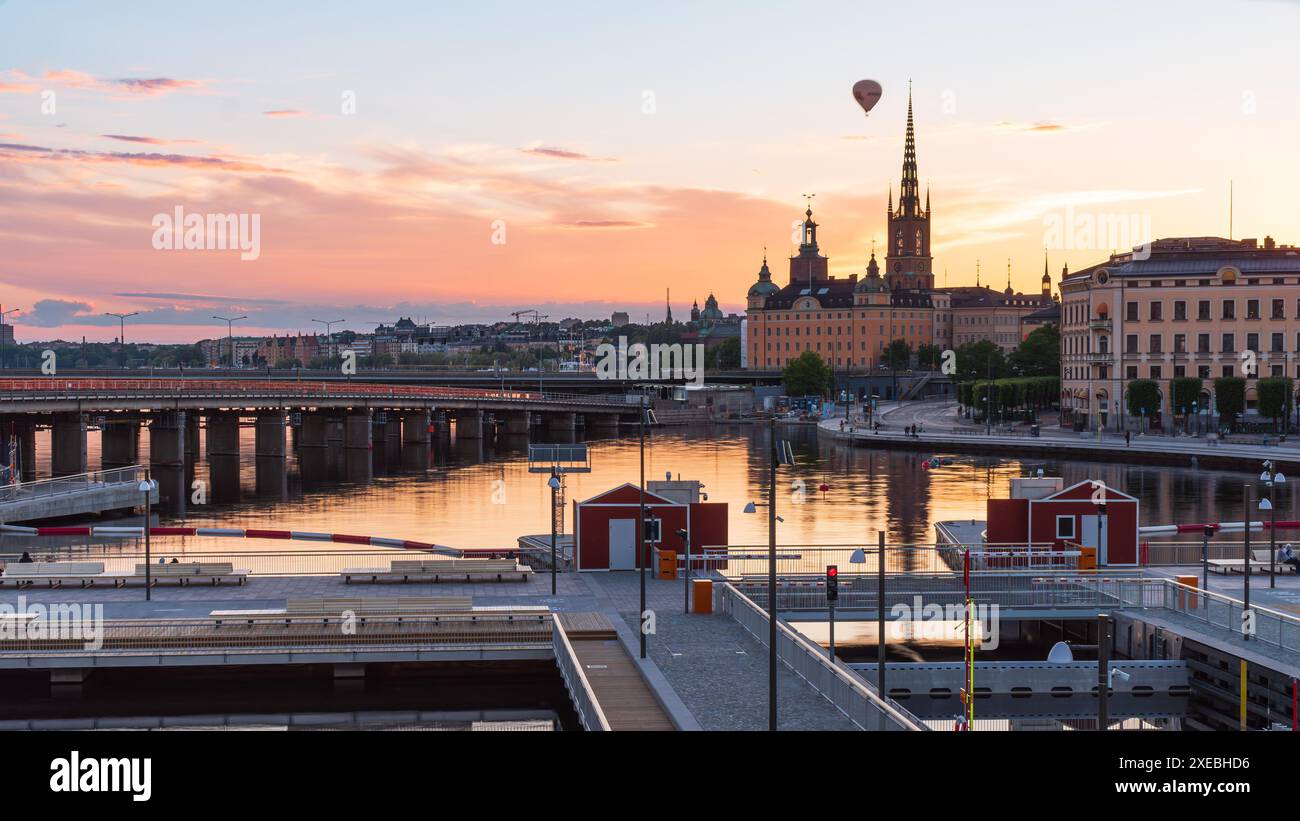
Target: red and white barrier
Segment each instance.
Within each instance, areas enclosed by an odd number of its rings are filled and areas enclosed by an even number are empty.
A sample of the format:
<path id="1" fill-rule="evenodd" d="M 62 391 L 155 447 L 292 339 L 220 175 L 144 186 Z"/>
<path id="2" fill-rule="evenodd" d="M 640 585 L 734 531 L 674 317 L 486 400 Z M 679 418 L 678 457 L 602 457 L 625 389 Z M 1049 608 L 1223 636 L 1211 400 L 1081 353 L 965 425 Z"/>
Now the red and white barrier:
<path id="1" fill-rule="evenodd" d="M 149 535 L 167 537 L 203 536 L 258 539 L 275 539 L 326 542 L 426 551 L 458 558 L 464 557 L 468 551 L 419 541 L 383 537 L 301 531 L 227 528 L 184 527 L 150 527 Z M 110 538 L 144 537 L 144 527 L 103 526 L 67 527 L 27 527 L 15 525 L 0 525 L 0 533 L 22 536 L 76 536 Z M 495 549 L 490 552 L 500 553 L 513 551 Z"/>

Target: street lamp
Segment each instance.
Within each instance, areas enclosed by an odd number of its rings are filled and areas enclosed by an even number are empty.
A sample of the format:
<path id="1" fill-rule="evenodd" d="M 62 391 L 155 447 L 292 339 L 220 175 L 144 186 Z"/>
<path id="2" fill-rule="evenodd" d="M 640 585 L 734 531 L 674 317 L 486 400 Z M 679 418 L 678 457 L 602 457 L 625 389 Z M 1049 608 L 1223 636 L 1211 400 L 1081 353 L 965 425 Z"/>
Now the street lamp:
<path id="1" fill-rule="evenodd" d="M 149 469 L 146 468 L 145 479 L 139 482 L 137 489 L 143 494 L 144 504 L 144 522 L 143 527 L 145 547 L 145 561 L 146 601 L 151 600 L 151 514 L 151 494 L 157 487 L 157 483 L 151 479 Z"/>
<path id="2" fill-rule="evenodd" d="M 1267 460 L 1263 463 L 1264 469 L 1260 476 L 1260 480 L 1268 489 L 1268 498 L 1260 500 L 1259 510 L 1270 512 L 1270 588 L 1275 590 L 1277 573 L 1276 562 L 1276 511 L 1274 503 L 1274 493 L 1276 485 L 1284 485 L 1287 481 L 1285 475 L 1278 471 L 1275 463 L 1271 460 Z"/>
<path id="3" fill-rule="evenodd" d="M 247 318 L 247 315 L 233 318 L 222 317 L 214 315 L 212 318 L 228 322 L 229 360 L 230 367 L 234 368 L 235 360 L 233 342 L 233 322 L 242 320 Z"/>
<path id="4" fill-rule="evenodd" d="M 332 346 L 333 342 L 332 332 L 331 329 L 333 324 L 341 324 L 347 320 L 342 319 L 330 320 L 328 321 L 316 319 L 312 319 L 313 322 L 319 323 L 325 325 L 326 331 L 327 343 Z"/>
<path id="5" fill-rule="evenodd" d="M 119 352 L 124 351 L 124 325 L 125 319 L 139 314 L 139 312 L 121 313 L 106 312 L 104 315 L 118 318 L 120 323 L 119 344 Z"/>
<path id="6" fill-rule="evenodd" d="M 553 471 L 547 483 L 551 490 L 551 594 L 555 597 L 557 590 L 557 581 L 556 577 L 557 557 L 556 509 L 557 493 L 561 485 L 560 478 Z"/>
<path id="7" fill-rule="evenodd" d="M 776 434 L 775 416 L 769 418 L 769 476 L 768 501 L 765 505 L 768 509 L 768 528 L 769 566 L 768 570 L 769 670 L 769 731 L 777 731 L 777 621 L 776 522 L 785 520 L 776 515 L 776 487 L 778 462 L 788 464 L 792 461 L 787 451 L 782 451 L 779 455 Z M 745 513 L 755 513 L 760 505 L 751 501 L 744 508 Z"/>

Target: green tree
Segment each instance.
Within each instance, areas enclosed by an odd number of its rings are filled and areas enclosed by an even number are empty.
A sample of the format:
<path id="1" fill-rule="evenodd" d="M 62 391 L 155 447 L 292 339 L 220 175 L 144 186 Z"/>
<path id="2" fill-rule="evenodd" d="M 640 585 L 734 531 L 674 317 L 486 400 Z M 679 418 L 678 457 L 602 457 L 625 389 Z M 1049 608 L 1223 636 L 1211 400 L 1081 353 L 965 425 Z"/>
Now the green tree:
<path id="1" fill-rule="evenodd" d="M 740 368 L 741 350 L 739 337 L 729 337 L 711 351 L 716 351 L 716 367 L 720 370 L 731 370 Z"/>
<path id="2" fill-rule="evenodd" d="M 1139 379 L 1128 382 L 1127 387 L 1127 408 L 1130 415 L 1137 417 L 1154 417 L 1160 408 L 1159 389 L 1158 385 L 1154 380 L 1146 379 Z"/>
<path id="3" fill-rule="evenodd" d="M 1203 385 L 1202 379 L 1195 377 L 1176 377 L 1171 382 L 1171 396 L 1173 409 L 1178 413 L 1184 415 L 1191 413 L 1195 404 L 1199 403 Z"/>
<path id="4" fill-rule="evenodd" d="M 1059 329 L 1056 324 L 1048 324 L 1035 328 L 1008 357 L 1008 363 L 1012 372 L 1019 376 L 1059 376 L 1061 339 Z"/>
<path id="5" fill-rule="evenodd" d="M 976 342 L 966 343 L 955 349 L 956 372 L 952 377 L 958 381 L 968 381 L 1002 377 L 1006 375 L 1007 369 L 1006 357 L 999 346 L 989 340 L 981 340 Z"/>
<path id="6" fill-rule="evenodd" d="M 1260 415 L 1273 419 L 1275 431 L 1279 419 L 1283 419 L 1289 414 L 1288 400 L 1292 393 L 1292 379 L 1285 377 L 1271 377 L 1259 380 L 1257 384 L 1257 409 Z"/>
<path id="7" fill-rule="evenodd" d="M 792 396 L 802 396 L 813 395 L 824 396 L 832 390 L 834 385 L 834 378 L 832 370 L 816 352 L 806 350 L 797 358 L 788 363 L 783 372 L 783 379 L 787 395 Z"/>
<path id="8" fill-rule="evenodd" d="M 1237 418 L 1245 411 L 1245 379 L 1240 377 L 1221 377 L 1214 380 L 1215 405 L 1218 413 L 1222 419 L 1226 419 L 1230 428 L 1235 429 Z"/>
<path id="9" fill-rule="evenodd" d="M 941 349 L 936 345 L 927 343 L 919 345 L 916 350 L 918 363 L 918 367 L 924 370 L 936 370 L 940 367 L 941 353 Z"/>
<path id="10" fill-rule="evenodd" d="M 886 347 L 882 356 L 882 363 L 892 370 L 904 370 L 910 367 L 912 352 L 910 344 L 905 339 L 893 339 Z"/>

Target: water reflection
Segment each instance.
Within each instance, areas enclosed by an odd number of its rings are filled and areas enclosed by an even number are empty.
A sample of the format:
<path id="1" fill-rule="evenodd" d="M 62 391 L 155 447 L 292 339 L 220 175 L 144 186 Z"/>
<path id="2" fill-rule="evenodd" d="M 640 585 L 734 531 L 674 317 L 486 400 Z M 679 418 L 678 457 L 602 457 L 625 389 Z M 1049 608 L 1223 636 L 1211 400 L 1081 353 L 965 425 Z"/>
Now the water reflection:
<path id="1" fill-rule="evenodd" d="M 200 446 L 198 464 L 187 466 L 187 479 L 207 482 L 207 504 L 190 504 L 182 516 L 164 516 L 164 524 L 307 530 L 392 536 L 464 547 L 512 547 L 519 534 L 548 532 L 550 495 L 545 476 L 527 472 L 525 436 L 459 440 L 442 427 L 427 445 L 377 443 L 380 453 L 291 446 L 281 474 L 273 459 L 258 465 L 252 426 L 241 428 L 240 456 L 208 457 Z M 953 464 L 927 471 L 920 464 L 932 454 L 844 447 L 818 440 L 814 429 L 790 426 L 778 434 L 792 442 L 797 464 L 780 471 L 778 540 L 787 544 L 842 544 L 873 541 L 881 528 L 891 543 L 932 542 L 934 521 L 984 517 L 986 498 L 1007 495 L 1011 478 L 1041 469 L 1070 483 L 1098 478 L 1141 499 L 1143 525 L 1241 518 L 1244 485 L 1256 479 L 1250 474 L 1131 464 L 953 455 Z M 767 429 L 738 425 L 698 429 L 662 429 L 649 432 L 646 459 L 647 480 L 671 475 L 703 481 L 709 500 L 729 502 L 730 541 L 734 544 L 766 544 L 766 516 L 742 513 L 745 502 L 765 500 L 768 463 Z M 567 477 L 565 522 L 571 523 L 573 503 L 638 477 L 639 453 L 636 437 L 591 440 L 593 472 Z M 1278 519 L 1300 519 L 1296 493 L 1287 486 L 1278 493 Z M 49 475 L 49 433 L 40 432 L 37 444 L 40 475 Z M 101 465 L 100 435 L 92 432 L 88 447 L 91 468 Z M 141 436 L 141 460 L 148 460 L 149 436 Z M 216 549 L 236 548 L 227 540 Z"/>

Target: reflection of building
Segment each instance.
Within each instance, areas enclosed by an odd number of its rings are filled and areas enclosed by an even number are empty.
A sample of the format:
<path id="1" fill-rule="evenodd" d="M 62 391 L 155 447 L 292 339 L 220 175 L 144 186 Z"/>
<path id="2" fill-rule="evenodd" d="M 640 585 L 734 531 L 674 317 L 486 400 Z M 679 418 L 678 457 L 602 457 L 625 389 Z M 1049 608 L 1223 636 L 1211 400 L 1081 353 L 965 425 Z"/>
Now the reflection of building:
<path id="1" fill-rule="evenodd" d="M 1112 255 L 1107 261 L 1073 273 L 1064 272 L 1062 282 L 1062 422 L 1079 428 L 1122 427 L 1126 382 L 1135 379 L 1155 379 L 1160 385 L 1160 411 L 1151 423 L 1158 425 L 1171 410 L 1168 380 L 1184 376 L 1204 379 L 1200 410 L 1213 405 L 1213 379 L 1225 376 L 1300 376 L 1300 248 L 1278 245 L 1266 236 L 1261 247 L 1254 238 L 1237 241 L 1214 237 L 1156 239 L 1147 253 L 1128 252 Z M 1247 409 L 1255 407 L 1255 384 L 1250 380 L 1246 390 Z"/>

